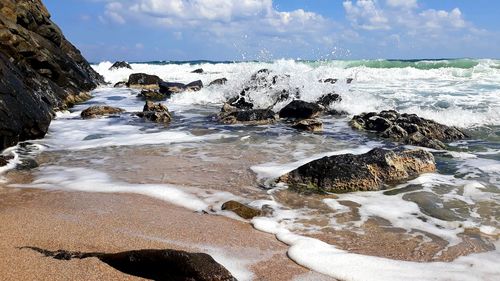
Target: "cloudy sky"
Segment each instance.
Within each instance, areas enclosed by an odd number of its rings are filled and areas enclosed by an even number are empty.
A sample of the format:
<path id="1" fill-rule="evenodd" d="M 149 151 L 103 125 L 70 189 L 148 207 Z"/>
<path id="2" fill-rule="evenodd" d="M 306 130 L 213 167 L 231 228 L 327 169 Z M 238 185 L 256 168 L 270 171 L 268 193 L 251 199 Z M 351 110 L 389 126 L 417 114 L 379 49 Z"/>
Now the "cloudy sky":
<path id="1" fill-rule="evenodd" d="M 61 27 L 65 34 L 83 53 L 91 62 L 122 59 L 132 61 L 171 60 L 265 60 L 285 58 L 303 59 L 446 58 L 470 57 L 489 58 L 500 58 L 500 20 L 498 16 L 500 1 L 480 0 L 262 0 L 43 0 L 51 13 L 54 21 Z"/>

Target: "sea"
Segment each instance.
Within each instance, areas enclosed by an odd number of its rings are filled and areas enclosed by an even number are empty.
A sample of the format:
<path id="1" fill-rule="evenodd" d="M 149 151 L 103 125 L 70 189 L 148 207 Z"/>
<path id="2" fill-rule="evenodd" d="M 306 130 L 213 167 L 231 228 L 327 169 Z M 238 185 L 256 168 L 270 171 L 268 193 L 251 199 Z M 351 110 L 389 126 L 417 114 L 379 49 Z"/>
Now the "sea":
<path id="1" fill-rule="evenodd" d="M 266 208 L 265 215 L 249 221 L 257 231 L 270 233 L 289 246 L 288 257 L 306 268 L 342 280 L 500 280 L 500 60 L 489 59 L 300 61 L 283 59 L 265 62 L 219 62 L 201 61 L 179 62 L 160 61 L 131 63 L 132 69 L 125 68 L 110 70 L 111 61 L 96 63 L 91 66 L 109 83 L 92 91 L 93 98 L 66 111 L 57 113 L 44 139 L 25 142 L 2 152 L 16 156 L 7 166 L 0 168 L 0 181 L 15 188 L 32 188 L 101 193 L 131 193 L 152 197 L 195 211 L 242 220 L 230 212 L 221 210 L 221 205 L 228 200 L 236 200 L 257 208 Z M 436 158 L 437 170 L 380 191 L 324 195 L 297 194 L 276 181 L 279 176 L 308 162 L 325 156 L 348 153 L 362 154 L 376 147 L 392 149 L 399 147 L 414 148 L 380 138 L 369 132 L 354 130 L 347 124 L 354 114 L 393 109 L 463 129 L 471 138 L 450 143 L 447 150 L 430 150 Z M 302 100 L 315 101 L 324 94 L 334 92 L 342 96 L 342 101 L 331 106 L 345 115 L 322 115 L 324 130 L 319 133 L 300 132 L 282 123 L 255 126 L 220 124 L 216 118 L 224 102 L 240 93 L 251 75 L 261 69 L 268 69 L 273 73 L 287 76 L 276 87 L 291 91 L 298 89 Z M 200 79 L 205 86 L 201 91 L 175 94 L 164 102 L 174 117 L 169 126 L 147 122 L 133 115 L 144 107 L 144 100 L 138 97 L 139 90 L 113 87 L 115 83 L 127 80 L 131 73 L 157 74 L 164 81 L 188 83 Z M 36 159 L 41 165 L 32 170 L 33 180 L 27 183 L 8 183 L 7 171 L 30 157 Z M 80 114 L 83 109 L 100 103 L 125 109 L 126 113 L 116 117 L 81 120 Z M 277 103 L 265 89 L 248 93 L 256 108 L 271 108 L 277 112 L 292 99 Z M 217 78 L 228 78 L 225 85 L 206 86 Z M 238 280 L 252 280 L 251 272 L 241 271 Z M 339 79 L 335 84 L 318 82 L 327 78 Z M 191 73 L 201 67 L 204 73 Z"/>

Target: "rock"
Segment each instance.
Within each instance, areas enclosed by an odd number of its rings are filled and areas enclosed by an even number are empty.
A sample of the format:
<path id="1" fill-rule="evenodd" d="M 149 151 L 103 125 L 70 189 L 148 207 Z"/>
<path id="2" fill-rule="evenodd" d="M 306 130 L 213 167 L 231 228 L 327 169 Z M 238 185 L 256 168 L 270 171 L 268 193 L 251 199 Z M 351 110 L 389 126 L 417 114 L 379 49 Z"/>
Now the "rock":
<path id="1" fill-rule="evenodd" d="M 226 83 L 228 80 L 225 78 L 220 78 L 218 79 L 213 80 L 215 81 L 210 82 L 208 86 L 221 85 L 227 84 Z"/>
<path id="2" fill-rule="evenodd" d="M 422 173 L 433 172 L 436 168 L 433 155 L 427 151 L 421 150 L 411 150 L 393 151 L 377 148 L 361 155 L 345 154 L 321 158 L 308 163 L 282 176 L 280 180 L 288 184 L 290 188 L 297 191 L 342 193 L 356 191 L 370 191 L 379 190 L 383 188 L 385 184 L 392 184 L 412 179 Z"/>
<path id="3" fill-rule="evenodd" d="M 199 74 L 204 73 L 204 70 L 201 68 L 197 69 L 194 70 L 190 72 L 192 73 L 198 73 Z"/>
<path id="4" fill-rule="evenodd" d="M 159 86 L 160 93 L 167 95 L 169 98 L 171 95 L 172 94 L 179 93 L 185 90 L 186 85 L 182 83 L 172 82 L 161 82 L 160 81 Z"/>
<path id="5" fill-rule="evenodd" d="M 296 122 L 292 125 L 292 129 L 293 128 L 300 130 L 312 132 L 319 132 L 323 130 L 323 124 L 320 120 L 316 119 L 305 119 Z"/>
<path id="6" fill-rule="evenodd" d="M 146 103 L 144 107 L 142 112 L 137 113 L 137 116 L 158 123 L 170 123 L 172 119 L 171 115 L 166 106 L 160 103 L 156 103 L 156 104 L 150 101 L 146 101 Z"/>
<path id="7" fill-rule="evenodd" d="M 124 82 L 123 81 L 115 83 L 113 87 L 116 88 L 122 88 L 127 86 L 127 82 Z"/>
<path id="8" fill-rule="evenodd" d="M 119 114 L 125 111 L 125 110 L 120 108 L 108 106 L 106 105 L 95 105 L 97 106 L 92 106 L 86 109 L 81 112 L 81 117 L 85 119 L 94 118 L 104 116 L 114 115 Z"/>
<path id="9" fill-rule="evenodd" d="M 129 79 L 127 83 L 127 86 L 131 88 L 144 89 L 159 89 L 159 84 L 161 80 L 158 76 L 154 75 L 151 75 L 143 73 L 134 73 L 129 76 Z"/>
<path id="10" fill-rule="evenodd" d="M 31 139 L 42 138 L 46 133 L 55 110 L 65 109 L 77 102 L 90 98 L 89 92 L 105 80 L 100 75 L 96 73 L 80 53 L 64 36 L 59 28 L 51 21 L 49 13 L 40 0 L 0 0 L 0 151 L 21 141 Z"/>
<path id="11" fill-rule="evenodd" d="M 109 69 L 109 70 L 113 70 L 121 68 L 125 68 L 132 69 L 132 68 L 127 62 L 123 61 L 118 61 L 114 63 Z"/>
<path id="12" fill-rule="evenodd" d="M 35 247 L 23 247 L 20 249 L 30 249 L 40 253 L 47 257 L 51 257 L 58 260 L 65 260 L 95 258 L 124 273 L 146 279 L 164 281 L 237 281 L 228 270 L 218 263 L 209 255 L 204 253 L 192 253 L 178 250 L 166 249 L 151 249 L 135 250 L 116 253 L 103 253 L 93 252 L 87 253 L 62 250 L 52 251 Z"/>
<path id="13" fill-rule="evenodd" d="M 352 78 L 347 78 L 346 81 L 347 84 L 351 84 L 354 79 Z"/>
<path id="14" fill-rule="evenodd" d="M 11 155 L 6 156 L 2 155 L 0 155 L 0 167 L 2 167 L 8 164 L 9 160 L 13 159 L 14 157 Z"/>
<path id="15" fill-rule="evenodd" d="M 273 124 L 276 120 L 276 114 L 272 110 L 268 109 L 249 109 L 241 110 L 234 107 L 226 103 L 225 103 L 219 115 L 219 121 L 226 124 L 235 124 L 258 125 Z"/>
<path id="16" fill-rule="evenodd" d="M 257 216 L 261 216 L 262 215 L 262 211 L 248 206 L 239 202 L 231 200 L 231 201 L 226 202 L 222 205 L 221 209 L 224 210 L 231 211 L 238 215 L 239 216 L 245 219 L 251 219 Z"/>
<path id="17" fill-rule="evenodd" d="M 320 80 L 318 81 L 321 83 L 327 83 L 334 84 L 339 80 L 335 78 L 326 78 L 328 79 Z"/>
<path id="18" fill-rule="evenodd" d="M 253 109 L 253 103 L 247 102 L 246 98 L 243 96 L 239 96 L 229 99 L 227 103 L 231 106 L 237 108 L 237 109 L 246 110 Z"/>
<path id="19" fill-rule="evenodd" d="M 17 164 L 16 169 L 19 170 L 31 170 L 35 168 L 39 167 L 39 165 L 37 161 L 35 159 L 31 158 L 26 158 L 21 160 L 21 163 Z"/>
<path id="20" fill-rule="evenodd" d="M 318 104 L 323 106 L 324 107 L 329 107 L 332 103 L 336 103 L 341 101 L 342 99 L 339 94 L 333 93 L 329 93 L 325 95 L 324 95 L 319 98 L 317 102 Z"/>
<path id="21" fill-rule="evenodd" d="M 311 103 L 300 100 L 294 100 L 283 108 L 279 113 L 279 117 L 282 118 L 306 119 L 311 119 L 318 116 L 322 111 L 322 107 L 314 103 Z"/>
<path id="22" fill-rule="evenodd" d="M 203 88 L 203 84 L 201 80 L 196 80 L 198 81 L 194 81 L 186 85 L 185 86 L 185 90 L 190 91 L 198 91 L 202 89 Z"/>
<path id="23" fill-rule="evenodd" d="M 463 132 L 457 128 L 440 124 L 434 121 L 422 118 L 414 114 L 400 114 L 393 110 L 386 110 L 379 113 L 373 112 L 354 116 L 350 123 L 353 128 L 364 130 L 374 131 L 381 137 L 408 144 L 438 149 L 443 149 L 447 146 L 442 142 L 454 141 L 469 137 Z"/>
<path id="24" fill-rule="evenodd" d="M 167 99 L 167 95 L 165 95 L 161 93 L 157 90 L 149 90 L 145 89 L 147 90 L 142 90 L 140 94 L 138 94 L 138 97 L 142 98 L 148 101 L 162 101 L 166 99 Z"/>

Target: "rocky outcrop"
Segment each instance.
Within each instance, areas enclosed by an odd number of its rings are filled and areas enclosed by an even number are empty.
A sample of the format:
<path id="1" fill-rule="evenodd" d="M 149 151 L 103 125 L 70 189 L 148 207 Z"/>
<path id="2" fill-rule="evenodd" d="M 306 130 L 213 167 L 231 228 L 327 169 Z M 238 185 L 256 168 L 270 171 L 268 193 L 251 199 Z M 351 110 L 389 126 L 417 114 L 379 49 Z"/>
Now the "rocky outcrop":
<path id="1" fill-rule="evenodd" d="M 257 216 L 261 216 L 262 215 L 262 211 L 258 209 L 253 208 L 239 202 L 231 200 L 224 203 L 221 207 L 222 210 L 230 211 L 245 219 L 251 219 Z"/>
<path id="2" fill-rule="evenodd" d="M 323 110 L 323 108 L 317 104 L 313 103 L 306 102 L 301 100 L 294 100 L 283 108 L 279 113 L 279 117 L 282 118 L 305 119 L 309 119 L 317 117 Z"/>
<path id="3" fill-rule="evenodd" d="M 62 250 L 52 251 L 35 247 L 23 247 L 20 249 L 29 249 L 41 253 L 46 257 L 50 257 L 59 260 L 70 260 L 79 259 L 96 258 L 123 273 L 152 280 L 163 281 L 237 281 L 228 270 L 214 260 L 210 255 L 203 253 L 192 253 L 178 250 L 166 249 L 151 249 L 135 250 L 115 253 L 81 252 L 77 252 Z"/>
<path id="4" fill-rule="evenodd" d="M 227 124 L 236 124 L 257 125 L 273 124 L 276 120 L 276 114 L 272 110 L 268 109 L 244 109 L 242 110 L 225 103 L 218 117 L 220 122 Z"/>
<path id="5" fill-rule="evenodd" d="M 105 116 L 116 115 L 121 113 L 125 111 L 125 110 L 120 108 L 104 105 L 96 105 L 88 108 L 87 108 L 81 112 L 81 117 L 85 119 L 94 118 Z"/>
<path id="6" fill-rule="evenodd" d="M 446 147 L 443 142 L 453 141 L 463 139 L 469 137 L 458 128 L 440 124 L 434 121 L 422 118 L 414 114 L 400 114 L 393 110 L 386 110 L 378 113 L 372 112 L 354 116 L 349 124 L 354 128 L 362 130 L 374 131 L 381 137 L 407 144 L 420 146 L 438 149 L 442 149 Z"/>
<path id="7" fill-rule="evenodd" d="M 80 53 L 64 36 L 59 28 L 50 20 L 50 15 L 40 0 L 0 0 L 0 150 L 13 145 L 19 141 L 44 137 L 46 133 L 54 112 L 89 98 L 88 92 L 95 88 L 99 83 L 104 83 L 103 78 L 94 71 Z"/>
<path id="8" fill-rule="evenodd" d="M 299 191 L 325 193 L 340 193 L 356 191 L 371 191 L 383 189 L 384 185 L 396 183 L 410 179 L 415 177 L 422 173 L 432 172 L 436 169 L 433 155 L 423 150 L 413 150 L 393 151 L 376 148 L 364 154 L 359 155 L 347 154 L 324 157 L 308 163 L 282 176 L 279 180 L 288 184 L 291 189 Z"/>
<path id="9" fill-rule="evenodd" d="M 220 79 L 216 79 L 211 82 L 210 82 L 208 86 L 220 85 L 224 85 L 228 81 L 227 78 L 218 78 Z"/>
<path id="10" fill-rule="evenodd" d="M 159 89 L 159 85 L 161 81 L 159 77 L 155 75 L 151 75 L 143 73 L 134 73 L 129 76 L 129 78 L 127 84 L 127 86 L 131 88 L 142 89 Z"/>
<path id="11" fill-rule="evenodd" d="M 137 113 L 137 117 L 138 116 L 153 122 L 159 123 L 163 123 L 167 124 L 171 122 L 172 118 L 172 117 L 166 106 L 160 103 L 155 104 L 151 101 L 146 101 L 146 103 L 144 107 L 142 112 Z"/>
<path id="12" fill-rule="evenodd" d="M 124 61 L 118 61 L 114 63 L 109 69 L 109 70 L 113 70 L 123 68 L 133 69 L 132 68 L 129 63 L 128 63 Z"/>

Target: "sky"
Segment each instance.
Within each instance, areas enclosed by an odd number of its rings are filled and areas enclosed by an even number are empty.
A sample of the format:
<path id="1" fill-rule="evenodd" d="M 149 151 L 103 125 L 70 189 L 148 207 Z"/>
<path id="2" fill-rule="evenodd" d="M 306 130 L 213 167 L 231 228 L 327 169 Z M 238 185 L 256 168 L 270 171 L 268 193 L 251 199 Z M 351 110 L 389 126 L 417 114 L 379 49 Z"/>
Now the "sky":
<path id="1" fill-rule="evenodd" d="M 500 58 L 500 1 L 480 0 L 248 0 L 42 0 L 51 14 L 54 22 L 59 25 L 68 39 L 79 48 L 87 59 L 92 62 L 121 60 L 136 61 L 168 60 L 173 61 L 202 60 L 226 61 L 292 59 L 421 59 L 444 58 Z"/>

